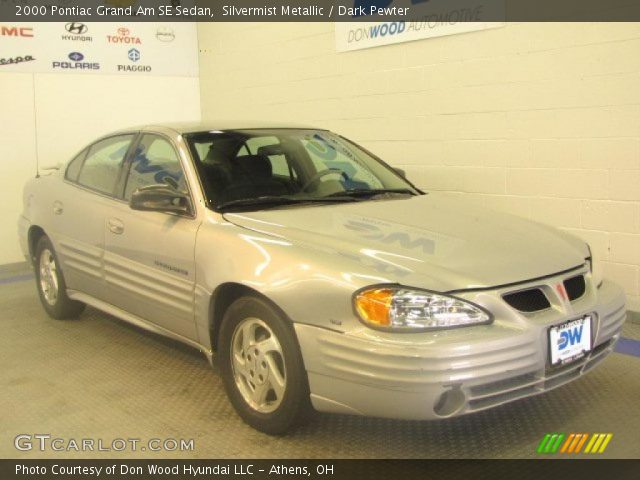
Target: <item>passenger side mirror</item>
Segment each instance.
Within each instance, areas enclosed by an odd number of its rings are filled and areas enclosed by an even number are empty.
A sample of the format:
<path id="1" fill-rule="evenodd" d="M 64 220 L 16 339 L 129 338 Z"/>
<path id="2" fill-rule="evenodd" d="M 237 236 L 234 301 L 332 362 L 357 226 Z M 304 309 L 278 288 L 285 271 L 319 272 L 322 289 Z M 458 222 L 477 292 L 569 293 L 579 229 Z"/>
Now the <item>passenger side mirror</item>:
<path id="1" fill-rule="evenodd" d="M 394 171 L 401 176 L 401 177 L 406 179 L 406 172 L 404 169 L 398 168 L 393 168 Z"/>
<path id="2" fill-rule="evenodd" d="M 190 199 L 186 194 L 175 189 L 168 185 L 150 185 L 140 188 L 133 192 L 130 202 L 130 206 L 133 210 L 148 211 L 154 211 L 187 215 L 192 215 L 192 209 Z"/>

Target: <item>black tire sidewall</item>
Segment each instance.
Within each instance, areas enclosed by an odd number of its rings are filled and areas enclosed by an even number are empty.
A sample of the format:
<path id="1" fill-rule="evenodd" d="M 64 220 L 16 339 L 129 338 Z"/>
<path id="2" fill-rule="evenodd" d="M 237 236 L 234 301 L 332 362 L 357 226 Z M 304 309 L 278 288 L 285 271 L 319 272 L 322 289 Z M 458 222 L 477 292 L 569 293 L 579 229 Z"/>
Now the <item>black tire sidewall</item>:
<path id="1" fill-rule="evenodd" d="M 223 380 L 227 394 L 233 406 L 244 421 L 251 426 L 268 434 L 277 435 L 285 433 L 294 426 L 302 422 L 311 410 L 309 394 L 308 379 L 293 326 L 275 307 L 263 299 L 251 296 L 237 299 L 225 312 L 219 338 L 219 357 Z M 287 384 L 282 402 L 275 411 L 267 414 L 256 411 L 246 403 L 235 382 L 231 360 L 232 337 L 237 326 L 245 319 L 250 317 L 259 318 L 267 324 L 273 331 L 281 345 L 287 377 Z"/>

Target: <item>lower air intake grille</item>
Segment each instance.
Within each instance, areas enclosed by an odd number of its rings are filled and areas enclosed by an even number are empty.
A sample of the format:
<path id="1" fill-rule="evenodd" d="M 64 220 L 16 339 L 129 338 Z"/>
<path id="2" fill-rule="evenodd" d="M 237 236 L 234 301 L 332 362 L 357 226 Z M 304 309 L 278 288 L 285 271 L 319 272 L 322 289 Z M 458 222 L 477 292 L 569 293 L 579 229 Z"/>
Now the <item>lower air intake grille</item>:
<path id="1" fill-rule="evenodd" d="M 529 289 L 504 295 L 503 298 L 508 304 L 517 310 L 524 312 L 534 312 L 544 310 L 551 306 L 547 298 L 539 288 Z"/>
<path id="2" fill-rule="evenodd" d="M 579 275 L 568 279 L 563 282 L 568 297 L 570 301 L 576 300 L 577 299 L 584 295 L 586 289 L 585 280 L 583 275 Z"/>

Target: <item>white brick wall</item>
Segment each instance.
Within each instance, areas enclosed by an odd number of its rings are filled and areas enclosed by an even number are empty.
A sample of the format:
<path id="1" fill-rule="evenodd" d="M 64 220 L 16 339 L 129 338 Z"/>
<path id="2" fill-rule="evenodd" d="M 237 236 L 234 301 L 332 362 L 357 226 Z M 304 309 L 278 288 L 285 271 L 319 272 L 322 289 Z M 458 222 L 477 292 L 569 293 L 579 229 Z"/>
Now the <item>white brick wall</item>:
<path id="1" fill-rule="evenodd" d="M 640 311 L 640 87 L 640 23 L 508 24 L 502 28 L 339 54 L 335 52 L 333 25 L 328 23 L 238 24 L 199 24 L 203 118 L 254 118 L 312 123 L 343 133 L 406 171 L 420 187 L 470 197 L 486 206 L 563 227 L 590 242 L 597 256 L 605 262 L 605 275 L 624 286 L 632 308 Z"/>

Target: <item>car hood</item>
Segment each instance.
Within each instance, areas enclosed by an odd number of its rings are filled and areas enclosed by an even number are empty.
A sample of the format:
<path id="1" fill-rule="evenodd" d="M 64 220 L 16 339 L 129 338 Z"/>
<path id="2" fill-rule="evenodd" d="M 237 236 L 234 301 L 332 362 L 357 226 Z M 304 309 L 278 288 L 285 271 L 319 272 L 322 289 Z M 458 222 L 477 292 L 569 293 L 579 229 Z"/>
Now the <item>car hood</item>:
<path id="1" fill-rule="evenodd" d="M 520 282 L 568 270 L 583 264 L 588 254 L 586 245 L 575 237 L 550 227 L 514 216 L 476 207 L 472 203 L 448 198 L 437 193 L 419 196 L 304 207 L 300 206 L 241 213 L 225 213 L 224 218 L 235 225 L 282 238 L 298 245 L 317 250 L 342 257 L 343 263 L 356 261 L 362 267 L 375 271 L 377 277 L 393 282 L 444 290 L 483 288 Z"/>

